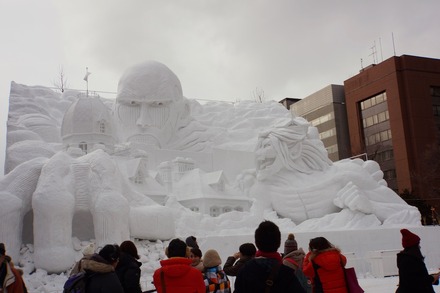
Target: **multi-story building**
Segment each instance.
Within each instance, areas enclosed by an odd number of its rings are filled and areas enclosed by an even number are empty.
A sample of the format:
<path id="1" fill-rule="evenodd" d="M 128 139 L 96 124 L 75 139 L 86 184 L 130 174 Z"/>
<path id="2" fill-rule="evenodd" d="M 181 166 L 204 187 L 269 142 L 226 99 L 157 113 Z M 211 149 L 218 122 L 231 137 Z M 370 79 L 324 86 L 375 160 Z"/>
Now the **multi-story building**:
<path id="1" fill-rule="evenodd" d="M 345 158 L 350 157 L 350 147 L 347 123 L 347 117 L 345 105 L 344 88 L 342 85 L 336 85 L 332 84 L 300 100 L 296 100 L 290 105 L 290 109 L 294 114 L 302 117 L 309 121 L 314 126 L 318 128 L 319 134 L 328 152 L 329 157 L 333 162 Z"/>
<path id="2" fill-rule="evenodd" d="M 367 153 L 369 159 L 373 159 L 379 163 L 390 188 L 400 193 L 406 189 L 425 199 L 430 199 L 434 205 L 436 198 L 440 198 L 440 176 L 439 172 L 440 158 L 440 60 L 406 55 L 392 57 L 378 64 L 362 69 L 360 73 L 344 81 L 346 106 L 352 155 Z"/>

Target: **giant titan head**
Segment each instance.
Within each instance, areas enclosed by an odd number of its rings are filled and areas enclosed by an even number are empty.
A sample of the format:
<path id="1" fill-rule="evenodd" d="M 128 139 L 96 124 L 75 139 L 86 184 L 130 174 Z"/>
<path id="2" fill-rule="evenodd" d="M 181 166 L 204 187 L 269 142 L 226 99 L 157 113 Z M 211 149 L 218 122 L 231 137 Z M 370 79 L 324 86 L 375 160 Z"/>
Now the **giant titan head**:
<path id="1" fill-rule="evenodd" d="M 181 84 L 177 76 L 167 67 L 163 64 L 155 61 L 147 61 L 127 69 L 119 81 L 115 107 L 115 115 L 119 129 L 119 137 L 121 142 L 131 142 L 163 148 L 170 142 L 178 129 L 188 123 L 189 113 L 189 107 L 185 98 L 183 97 Z"/>

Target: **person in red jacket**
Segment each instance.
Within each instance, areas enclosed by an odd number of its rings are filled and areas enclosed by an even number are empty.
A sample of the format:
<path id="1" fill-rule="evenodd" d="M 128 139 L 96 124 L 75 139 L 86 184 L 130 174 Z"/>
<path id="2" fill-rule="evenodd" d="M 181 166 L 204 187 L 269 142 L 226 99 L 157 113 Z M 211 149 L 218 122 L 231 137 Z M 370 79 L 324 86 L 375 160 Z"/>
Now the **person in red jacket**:
<path id="1" fill-rule="evenodd" d="M 187 247 L 186 243 L 179 239 L 173 239 L 170 243 L 166 250 L 166 254 L 168 259 L 160 261 L 161 267 L 154 272 L 153 278 L 153 282 L 158 293 L 166 292 L 167 293 L 205 293 L 205 285 L 202 272 L 191 266 L 192 261 L 186 257 L 187 253 Z"/>
<path id="2" fill-rule="evenodd" d="M 303 269 L 304 274 L 312 280 L 313 288 L 313 293 L 348 293 L 344 272 L 344 268 L 347 261 L 345 256 L 341 254 L 340 250 L 323 237 L 318 237 L 310 240 L 309 245 L 309 251 L 304 260 Z"/>
<path id="3" fill-rule="evenodd" d="M 6 292 L 11 293 L 27 293 L 27 289 L 22 278 L 22 270 L 16 269 L 10 257 L 6 255 L 5 245 L 2 243 L 0 243 L 0 293 Z"/>

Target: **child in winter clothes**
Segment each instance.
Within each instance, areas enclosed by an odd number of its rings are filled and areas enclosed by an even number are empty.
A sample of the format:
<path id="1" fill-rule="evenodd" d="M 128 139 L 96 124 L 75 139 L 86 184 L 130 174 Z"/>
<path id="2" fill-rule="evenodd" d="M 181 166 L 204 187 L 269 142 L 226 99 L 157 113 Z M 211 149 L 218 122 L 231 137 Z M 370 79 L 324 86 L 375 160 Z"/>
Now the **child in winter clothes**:
<path id="1" fill-rule="evenodd" d="M 213 249 L 209 249 L 211 250 L 206 251 L 203 258 L 203 264 L 205 268 L 203 273 L 204 277 L 204 280 L 206 288 L 206 293 L 214 293 L 212 292 L 221 293 L 229 293 L 231 292 L 230 288 L 230 284 L 229 280 L 227 276 L 220 266 L 222 262 L 220 257 L 217 251 Z"/>
<path id="2" fill-rule="evenodd" d="M 303 274 L 303 264 L 305 253 L 303 249 L 298 247 L 294 234 L 290 233 L 287 238 L 284 245 L 283 264 L 295 270 L 295 275 L 297 276 L 298 280 L 306 291 L 307 292 L 312 292 L 311 281 Z"/>

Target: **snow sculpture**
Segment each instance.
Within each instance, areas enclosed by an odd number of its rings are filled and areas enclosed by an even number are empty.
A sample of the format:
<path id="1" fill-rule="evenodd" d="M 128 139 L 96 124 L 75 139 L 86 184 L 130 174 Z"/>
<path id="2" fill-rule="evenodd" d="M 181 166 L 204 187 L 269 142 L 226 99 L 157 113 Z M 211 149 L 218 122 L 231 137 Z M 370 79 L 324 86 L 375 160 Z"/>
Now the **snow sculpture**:
<path id="1" fill-rule="evenodd" d="M 63 121 L 61 127 L 61 136 L 63 143 L 63 145 L 66 150 L 70 147 L 77 147 L 81 148 L 83 152 L 87 153 L 94 149 L 96 145 L 100 145 L 108 151 L 112 151 L 115 145 L 115 141 L 113 131 L 113 120 L 109 110 L 104 104 L 98 96 L 90 96 L 83 94 L 78 97 L 67 110 L 63 118 Z"/>
<path id="2" fill-rule="evenodd" d="M 56 139 L 49 137 L 43 137 L 37 133 L 43 128 L 35 126 L 44 125 L 38 121 L 53 121 L 53 125 L 59 125 L 62 118 L 53 108 L 47 107 L 36 122 L 24 124 L 23 119 L 14 119 L 16 113 L 20 113 L 37 99 L 28 99 L 42 91 L 40 87 L 28 88 L 12 83 L 11 92 L 10 117 L 8 128 L 8 147 L 7 166 L 12 169 L 0 182 L 1 191 L 0 220 L 0 239 L 7 244 L 9 252 L 13 258 L 18 258 L 20 246 L 24 238 L 34 243 L 35 255 L 35 265 L 50 272 L 60 272 L 69 268 L 75 260 L 72 240 L 72 236 L 83 236 L 95 239 L 98 246 L 110 243 L 118 243 L 131 237 L 147 239 L 169 239 L 175 235 L 174 218 L 171 210 L 155 203 L 153 200 L 135 191 L 128 182 L 127 174 L 121 172 L 115 159 L 102 150 L 98 149 L 86 155 L 77 147 L 78 153 L 71 147 L 65 151 L 61 150 L 61 142 L 48 144 Z M 112 136 L 98 130 L 111 130 L 109 113 L 99 111 L 94 113 L 96 119 L 83 119 L 87 114 L 82 111 L 83 116 L 73 118 L 72 111 L 67 111 L 64 117 L 64 138 L 66 143 L 75 145 L 83 139 L 89 143 L 103 142 L 108 146 Z M 97 102 L 96 97 L 81 97 L 72 104 L 77 111 L 78 103 Z M 53 104 L 66 110 L 64 100 L 56 100 Z M 95 122 L 106 123 L 103 128 Z M 40 107 L 29 107 L 38 111 Z M 97 107 L 84 107 L 93 110 Z M 73 134 L 73 140 L 68 139 Z"/>
<path id="3" fill-rule="evenodd" d="M 269 205 L 281 216 L 292 219 L 297 225 L 309 219 L 308 226 L 318 226 L 309 220 L 318 219 L 330 214 L 338 213 L 342 210 L 348 210 L 354 213 L 360 213 L 377 217 L 376 225 L 387 225 L 398 224 L 403 222 L 414 225 L 420 225 L 420 213 L 416 208 L 408 205 L 393 191 L 388 188 L 378 164 L 373 161 L 364 161 L 360 159 L 351 160 L 347 159 L 332 164 L 328 159 L 325 148 L 318 138 L 316 129 L 301 117 L 297 117 L 286 121 L 260 134 L 256 152 L 257 178 L 258 180 L 249 193 Z M 371 216 L 367 220 L 371 224 Z"/>
<path id="4" fill-rule="evenodd" d="M 420 225 L 420 215 L 416 209 L 409 206 L 387 187 L 378 165 L 373 161 L 347 160 L 333 163 L 328 160 L 326 151 L 315 128 L 299 116 L 292 120 L 290 112 L 277 102 L 256 103 L 249 101 L 238 103 L 210 103 L 203 105 L 183 97 L 181 85 L 176 75 L 163 64 L 149 61 L 128 69 L 121 78 L 115 103 L 107 101 L 108 109 L 96 100 L 78 100 L 78 92 L 67 91 L 61 95 L 43 87 L 28 87 L 12 82 L 11 89 L 5 169 L 6 174 L 0 181 L 0 241 L 5 242 L 12 257 L 17 259 L 21 243 L 34 243 L 36 267 L 52 272 L 60 272 L 69 268 L 75 260 L 72 237 L 81 234 L 82 238 L 95 238 L 98 246 L 108 243 L 117 243 L 130 237 L 149 239 L 169 239 L 177 235 L 231 234 L 235 230 L 249 229 L 250 233 L 263 218 L 270 219 L 291 232 L 297 223 L 296 230 L 315 230 L 326 228 L 364 228 L 374 226 L 407 225 Z M 191 158 L 197 165 L 197 172 L 216 175 L 206 182 L 215 189 L 216 201 L 222 200 L 225 178 L 236 178 L 234 193 L 230 192 L 229 200 L 233 202 L 254 203 L 249 212 L 232 211 L 215 217 L 193 212 L 183 207 L 180 195 L 188 198 L 194 195 L 193 182 L 184 176 L 175 176 L 177 192 L 168 186 L 169 176 L 161 181 L 157 179 L 164 174 L 161 163 L 173 160 L 177 157 Z M 67 110 L 73 105 L 85 105 L 90 102 L 101 110 L 85 114 L 84 106 L 78 115 Z M 199 187 L 199 199 L 211 194 Z M 165 206 L 159 205 L 151 199 L 156 196 Z"/>
<path id="5" fill-rule="evenodd" d="M 119 81 L 115 107 L 115 113 L 119 128 L 120 141 L 147 145 L 151 147 L 162 148 L 166 147 L 175 136 L 177 131 L 189 123 L 189 107 L 188 102 L 183 96 L 180 82 L 176 75 L 164 65 L 155 61 L 150 61 L 128 68 Z"/>

